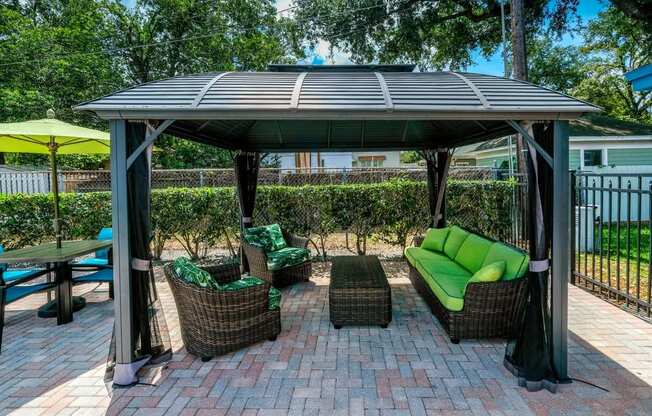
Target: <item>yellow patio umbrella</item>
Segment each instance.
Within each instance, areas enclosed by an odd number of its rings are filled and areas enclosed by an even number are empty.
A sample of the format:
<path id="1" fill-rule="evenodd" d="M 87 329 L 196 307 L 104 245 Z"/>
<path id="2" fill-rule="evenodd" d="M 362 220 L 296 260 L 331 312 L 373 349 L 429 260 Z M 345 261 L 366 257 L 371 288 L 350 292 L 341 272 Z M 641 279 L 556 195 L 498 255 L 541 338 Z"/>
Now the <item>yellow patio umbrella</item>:
<path id="1" fill-rule="evenodd" d="M 51 187 L 54 198 L 54 224 L 57 246 L 61 247 L 62 240 L 59 213 L 59 202 L 56 154 L 110 154 L 110 148 L 109 133 L 70 124 L 55 119 L 54 110 L 48 110 L 46 119 L 35 120 L 13 123 L 0 123 L 0 152 L 9 153 L 29 153 L 50 154 L 51 173 Z"/>

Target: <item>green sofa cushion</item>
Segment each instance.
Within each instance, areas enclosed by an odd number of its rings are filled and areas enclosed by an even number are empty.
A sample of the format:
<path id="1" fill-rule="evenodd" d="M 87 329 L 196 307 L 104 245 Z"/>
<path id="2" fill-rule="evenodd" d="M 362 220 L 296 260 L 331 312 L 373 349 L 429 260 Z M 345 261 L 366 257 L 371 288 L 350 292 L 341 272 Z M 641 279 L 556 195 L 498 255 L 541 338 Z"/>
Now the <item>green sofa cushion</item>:
<path id="1" fill-rule="evenodd" d="M 269 225 L 245 229 L 245 240 L 250 244 L 263 249 L 266 253 L 276 251 L 287 247 L 287 244 L 284 239 L 280 226 L 276 224 Z"/>
<path id="2" fill-rule="evenodd" d="M 198 286 L 207 288 L 218 289 L 219 285 L 208 272 L 202 269 L 189 259 L 185 257 L 181 257 L 174 260 L 173 264 L 173 268 L 175 272 L 179 277 L 187 282 L 194 284 Z"/>
<path id="3" fill-rule="evenodd" d="M 478 270 L 482 268 L 484 260 L 489 250 L 494 243 L 491 241 L 471 233 L 464 241 L 460 247 L 455 257 L 455 261 L 473 273 L 477 272 Z"/>
<path id="4" fill-rule="evenodd" d="M 451 275 L 439 272 L 432 269 L 419 262 L 416 267 L 419 272 L 432 291 L 446 309 L 453 311 L 461 311 L 464 306 L 464 301 L 463 294 L 466 284 L 469 279 L 468 275 Z"/>
<path id="5" fill-rule="evenodd" d="M 453 226 L 450 230 L 449 234 L 444 245 L 444 252 L 450 259 L 454 259 L 465 239 L 471 234 L 457 226 Z"/>
<path id="6" fill-rule="evenodd" d="M 524 276 L 527 270 L 529 263 L 529 257 L 527 254 L 501 243 L 495 242 L 489 250 L 483 262 L 483 266 L 499 261 L 505 261 L 505 271 L 501 280 L 510 280 Z"/>
<path id="7" fill-rule="evenodd" d="M 299 264 L 304 262 L 310 259 L 310 251 L 307 249 L 291 247 L 285 247 L 285 248 L 267 253 L 267 266 L 268 270 L 273 271 L 279 270 L 283 268 Z"/>
<path id="8" fill-rule="evenodd" d="M 443 253 L 439 253 L 418 247 L 407 247 L 404 252 L 405 256 L 409 263 L 416 267 L 416 261 L 424 259 L 437 259 L 450 260 Z"/>
<path id="9" fill-rule="evenodd" d="M 429 228 L 426 233 L 425 237 L 420 247 L 427 250 L 433 250 L 439 252 L 443 252 L 445 242 L 447 238 L 450 231 L 451 230 L 447 227 L 443 228 Z"/>

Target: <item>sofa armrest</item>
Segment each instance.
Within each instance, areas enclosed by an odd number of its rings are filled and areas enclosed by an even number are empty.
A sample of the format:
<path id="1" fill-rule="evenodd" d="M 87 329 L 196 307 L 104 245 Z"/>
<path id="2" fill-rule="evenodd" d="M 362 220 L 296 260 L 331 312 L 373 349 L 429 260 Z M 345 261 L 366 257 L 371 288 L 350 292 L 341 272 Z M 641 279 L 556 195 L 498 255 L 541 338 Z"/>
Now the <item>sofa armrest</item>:
<path id="1" fill-rule="evenodd" d="M 288 246 L 298 248 L 307 248 L 309 243 L 309 238 L 303 237 L 301 237 L 292 233 L 285 233 L 284 231 L 284 237 L 288 245 Z"/>
<path id="2" fill-rule="evenodd" d="M 494 313 L 498 312 L 505 313 L 513 317 L 518 316 L 525 304 L 527 293 L 527 278 L 519 278 L 510 280 L 503 280 L 495 282 L 475 282 L 467 284 L 464 299 L 464 308 L 474 310 L 487 310 L 491 309 Z M 491 304 L 491 308 L 487 307 Z"/>

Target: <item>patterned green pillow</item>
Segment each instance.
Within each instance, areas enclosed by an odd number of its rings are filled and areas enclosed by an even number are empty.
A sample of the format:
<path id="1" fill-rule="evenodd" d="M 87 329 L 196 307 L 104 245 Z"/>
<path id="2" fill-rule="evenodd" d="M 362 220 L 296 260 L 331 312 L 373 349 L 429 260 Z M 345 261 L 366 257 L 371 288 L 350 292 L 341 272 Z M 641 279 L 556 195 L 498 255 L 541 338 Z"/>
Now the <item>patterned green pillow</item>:
<path id="1" fill-rule="evenodd" d="M 174 270 L 177 275 L 184 280 L 202 287 L 217 289 L 220 288 L 218 284 L 207 271 L 203 270 L 189 259 L 185 257 L 181 257 L 174 260 L 173 265 Z"/>
<path id="2" fill-rule="evenodd" d="M 280 226 L 276 224 L 266 226 L 254 227 L 246 229 L 244 239 L 250 244 L 260 248 L 267 252 L 272 252 L 287 247 L 287 245 L 284 239 Z"/>

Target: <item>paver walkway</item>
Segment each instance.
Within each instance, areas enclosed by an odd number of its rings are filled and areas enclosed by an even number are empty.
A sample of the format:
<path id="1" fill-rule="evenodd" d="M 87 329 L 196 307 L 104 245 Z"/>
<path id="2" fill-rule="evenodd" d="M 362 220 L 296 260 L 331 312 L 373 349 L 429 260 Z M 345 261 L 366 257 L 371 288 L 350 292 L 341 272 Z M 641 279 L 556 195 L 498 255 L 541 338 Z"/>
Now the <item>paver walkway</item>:
<path id="1" fill-rule="evenodd" d="M 182 346 L 174 304 L 166 283 L 158 283 L 176 355 L 166 369 L 150 372 L 144 380 L 155 384 L 116 390 L 110 398 L 102 381 L 113 321 L 112 308 L 106 290 L 98 289 L 86 295 L 90 305 L 75 315 L 74 323 L 57 327 L 54 320 L 36 319 L 34 309 L 43 300 L 36 296 L 9 306 L 0 365 L 0 414 L 51 415 L 137 414 L 142 415 L 362 415 L 515 414 L 605 414 L 652 415 L 652 326 L 574 287 L 570 287 L 570 374 L 610 389 L 608 393 L 580 383 L 561 386 L 556 396 L 544 391 L 531 394 L 516 386 L 515 380 L 502 366 L 504 347 L 502 341 L 464 341 L 458 345 L 451 344 L 440 326 L 405 278 L 391 279 L 393 298 L 393 320 L 388 329 L 359 327 L 334 330 L 328 321 L 327 279 L 319 278 L 283 291 L 283 331 L 276 342 L 265 342 L 206 363 L 187 354 Z M 76 292 L 90 291 L 93 285 L 75 287 Z"/>

